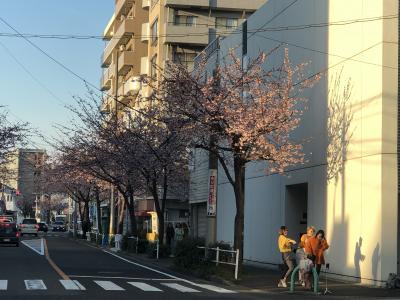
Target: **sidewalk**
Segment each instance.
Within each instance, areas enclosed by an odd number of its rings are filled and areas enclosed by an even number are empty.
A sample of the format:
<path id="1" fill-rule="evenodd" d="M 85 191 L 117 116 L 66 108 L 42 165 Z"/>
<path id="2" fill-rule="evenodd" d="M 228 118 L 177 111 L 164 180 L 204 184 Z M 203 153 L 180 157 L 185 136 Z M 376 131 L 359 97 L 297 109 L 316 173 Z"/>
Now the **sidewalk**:
<path id="1" fill-rule="evenodd" d="M 269 269 L 246 265 L 245 264 L 241 278 L 238 282 L 238 285 L 247 289 L 253 289 L 264 290 L 276 293 L 289 293 L 289 288 L 278 288 L 277 286 L 278 280 L 281 274 L 278 270 Z M 380 298 L 383 297 L 400 297 L 400 289 L 389 289 L 370 286 L 356 283 L 342 282 L 332 280 L 328 280 L 328 289 L 332 292 L 332 296 L 356 297 Z M 309 294 L 312 292 L 305 290 L 301 285 L 295 285 L 295 294 L 300 295 L 305 293 Z M 323 294 L 325 290 L 325 278 L 323 273 L 321 273 L 319 290 Z"/>
<path id="2" fill-rule="evenodd" d="M 247 291 L 256 291 L 280 294 L 290 294 L 289 288 L 278 288 L 277 286 L 280 275 L 280 271 L 276 269 L 271 269 L 248 265 L 244 265 L 239 281 L 230 281 L 214 276 L 212 277 L 211 281 L 221 284 L 222 283 L 235 288 L 235 290 Z M 328 280 L 328 289 L 332 292 L 331 296 L 355 298 L 400 298 L 400 289 L 389 289 L 376 287 L 357 283 L 345 282 L 341 282 L 333 280 Z M 118 254 L 142 263 L 149 266 L 165 272 L 172 273 L 178 276 L 189 278 L 194 276 L 188 273 L 184 274 L 180 273 L 174 266 L 173 258 L 161 258 L 158 260 L 154 258 L 149 258 L 147 254 L 136 254 L 123 251 Z M 300 285 L 296 285 L 294 294 L 299 296 L 304 295 L 315 295 L 312 291 L 307 290 Z M 325 290 L 325 278 L 323 272 L 321 274 L 319 290 L 323 294 Z M 95 246 L 93 244 L 84 240 L 79 241 Z"/>

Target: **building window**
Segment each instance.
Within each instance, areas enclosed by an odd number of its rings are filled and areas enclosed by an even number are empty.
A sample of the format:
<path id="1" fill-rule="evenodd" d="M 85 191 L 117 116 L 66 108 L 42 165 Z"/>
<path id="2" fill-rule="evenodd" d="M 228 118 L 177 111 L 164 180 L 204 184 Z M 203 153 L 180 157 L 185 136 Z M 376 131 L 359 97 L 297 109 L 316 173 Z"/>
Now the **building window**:
<path id="1" fill-rule="evenodd" d="M 197 17 L 195 16 L 187 16 L 186 21 L 186 26 L 196 26 L 197 24 Z"/>
<path id="2" fill-rule="evenodd" d="M 234 18 L 227 18 L 226 21 L 226 27 L 230 29 L 232 28 L 236 28 L 238 25 L 238 19 Z"/>
<path id="3" fill-rule="evenodd" d="M 150 75 L 152 79 L 157 79 L 157 55 L 154 55 L 151 60 L 151 64 Z"/>
<path id="4" fill-rule="evenodd" d="M 179 210 L 179 218 L 187 218 L 188 216 L 188 210 L 181 210 L 183 209 Z"/>
<path id="5" fill-rule="evenodd" d="M 187 69 L 188 71 L 192 71 L 194 68 L 194 60 L 198 53 L 175 52 L 173 54 L 173 59 L 174 63 L 184 65 Z"/>
<path id="6" fill-rule="evenodd" d="M 156 19 L 151 26 L 151 40 L 152 44 L 153 44 L 157 43 L 158 39 L 158 19 Z"/>
<path id="7" fill-rule="evenodd" d="M 195 27 L 197 25 L 197 21 L 198 17 L 196 16 L 177 15 L 176 15 L 175 14 L 174 21 L 174 25 L 181 26 L 191 26 Z"/>
<path id="8" fill-rule="evenodd" d="M 237 18 L 233 18 L 217 17 L 216 20 L 216 28 L 219 29 L 232 29 L 237 27 L 238 25 L 238 20 Z"/>

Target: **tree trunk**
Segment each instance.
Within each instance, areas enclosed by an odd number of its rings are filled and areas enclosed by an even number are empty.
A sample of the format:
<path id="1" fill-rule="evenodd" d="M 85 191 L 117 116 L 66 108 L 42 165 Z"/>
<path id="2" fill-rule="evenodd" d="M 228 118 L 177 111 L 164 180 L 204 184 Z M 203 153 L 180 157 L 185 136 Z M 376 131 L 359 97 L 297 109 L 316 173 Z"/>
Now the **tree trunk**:
<path id="1" fill-rule="evenodd" d="M 117 233 L 119 234 L 123 234 L 123 230 L 125 214 L 126 208 L 125 210 L 126 205 L 124 200 L 123 202 L 121 198 L 120 199 L 118 202 L 118 220 Z"/>
<path id="2" fill-rule="evenodd" d="M 245 161 L 239 157 L 234 156 L 234 164 L 235 182 L 234 189 L 236 204 L 235 229 L 234 227 L 234 250 L 239 249 L 239 260 L 241 263 L 243 259 L 244 229 L 244 213 L 245 191 Z"/>
<path id="3" fill-rule="evenodd" d="M 132 236 L 137 236 L 138 232 L 137 231 L 137 225 L 135 216 L 134 201 L 133 195 L 132 193 L 128 193 L 128 195 L 124 193 L 123 196 L 126 203 L 126 207 L 127 207 L 129 213 L 130 223 L 130 234 L 134 235 Z"/>
<path id="4" fill-rule="evenodd" d="M 163 244 L 164 240 L 164 213 L 160 205 L 156 178 L 153 178 L 152 181 L 150 189 L 151 192 L 153 197 L 157 215 L 158 219 L 158 239 L 160 244 Z"/>
<path id="5" fill-rule="evenodd" d="M 96 196 L 96 202 L 97 218 L 97 223 L 98 233 L 102 233 L 102 229 L 101 214 L 101 210 L 100 203 L 101 203 L 99 194 L 97 191 Z"/>
<path id="6" fill-rule="evenodd" d="M 85 237 L 87 232 L 90 232 L 91 228 L 90 224 L 89 209 L 89 201 L 85 201 L 84 203 L 83 216 L 82 224 L 83 238 Z"/>

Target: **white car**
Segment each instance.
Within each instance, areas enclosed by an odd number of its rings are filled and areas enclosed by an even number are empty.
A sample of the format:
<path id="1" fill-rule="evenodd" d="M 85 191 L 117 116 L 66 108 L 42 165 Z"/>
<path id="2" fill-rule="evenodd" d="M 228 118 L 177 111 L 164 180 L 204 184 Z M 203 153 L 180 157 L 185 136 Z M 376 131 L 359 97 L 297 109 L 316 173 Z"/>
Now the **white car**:
<path id="1" fill-rule="evenodd" d="M 21 233 L 21 237 L 22 236 L 25 234 L 33 234 L 38 237 L 38 233 L 39 225 L 37 224 L 37 220 L 33 218 L 27 218 L 22 221 L 23 222 L 19 225 L 19 229 Z"/>

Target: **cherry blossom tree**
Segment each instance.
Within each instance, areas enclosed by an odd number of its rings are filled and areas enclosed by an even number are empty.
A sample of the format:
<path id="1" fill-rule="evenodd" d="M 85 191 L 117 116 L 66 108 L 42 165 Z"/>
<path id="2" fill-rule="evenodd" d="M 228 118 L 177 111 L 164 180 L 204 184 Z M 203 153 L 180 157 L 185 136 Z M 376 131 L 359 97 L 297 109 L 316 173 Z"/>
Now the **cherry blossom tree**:
<path id="1" fill-rule="evenodd" d="M 9 163 L 10 164 L 14 158 L 14 150 L 19 146 L 24 145 L 29 132 L 28 123 L 19 122 L 13 123 L 8 120 L 8 115 L 7 111 L 3 110 L 0 113 L 0 181 L 6 181 L 11 179 L 16 174 L 13 174 L 9 167 Z M 2 109 L 1 105 L 0 109 Z"/>
<path id="2" fill-rule="evenodd" d="M 184 67 L 169 62 L 163 71 L 163 76 L 154 87 L 154 101 L 162 102 L 169 110 L 169 115 L 184 120 L 187 135 L 192 137 L 193 146 L 205 149 L 216 156 L 234 190 L 236 209 L 234 228 L 234 248 L 240 250 L 240 258 L 243 258 L 245 186 L 245 174 L 246 164 L 253 161 L 263 162 L 267 173 L 283 173 L 288 167 L 305 162 L 302 143 L 291 138 L 291 134 L 299 125 L 304 107 L 305 99 L 301 96 L 303 89 L 311 87 L 318 77 L 306 78 L 303 74 L 306 64 L 294 66 L 289 61 L 288 50 L 284 51 L 283 60 L 278 66 L 274 66 L 270 59 L 277 49 L 269 53 L 262 53 L 245 65 L 231 50 L 228 56 L 220 65 L 215 67 L 211 76 L 205 59 L 194 74 L 188 73 Z"/>

